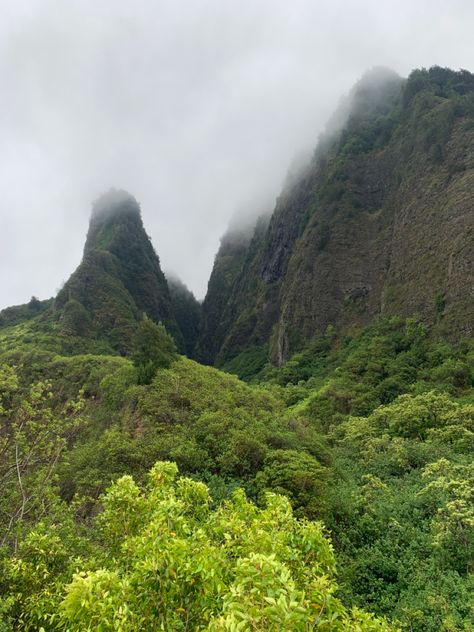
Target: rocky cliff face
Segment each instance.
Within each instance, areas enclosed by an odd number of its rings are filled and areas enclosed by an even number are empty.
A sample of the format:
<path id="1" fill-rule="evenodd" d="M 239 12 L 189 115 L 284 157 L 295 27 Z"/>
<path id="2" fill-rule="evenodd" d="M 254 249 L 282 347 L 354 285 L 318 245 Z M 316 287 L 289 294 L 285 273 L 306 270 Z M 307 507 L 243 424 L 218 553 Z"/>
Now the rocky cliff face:
<path id="1" fill-rule="evenodd" d="M 390 73 L 376 72 L 363 79 L 355 88 L 341 115 L 345 121 L 340 129 L 323 138 L 311 162 L 299 179 L 281 194 L 268 227 L 256 232 L 221 296 L 222 307 L 212 302 L 212 282 L 203 307 L 203 321 L 211 317 L 216 335 L 208 359 L 222 364 L 256 346 L 267 345 L 272 359 L 279 364 L 314 337 L 323 334 L 329 325 L 341 330 L 367 323 L 379 315 L 420 315 L 436 333 L 453 336 L 472 335 L 474 321 L 474 77 L 469 72 L 436 68 L 414 72 L 404 81 Z M 223 253 L 218 253 L 213 277 L 224 264 Z"/>
<path id="2" fill-rule="evenodd" d="M 252 337 L 258 340 L 258 328 L 255 319 L 255 301 L 257 297 L 255 282 L 261 259 L 262 238 L 265 234 L 269 218 L 261 217 L 254 227 L 241 230 L 233 228 L 222 238 L 208 285 L 208 290 L 202 306 L 200 334 L 197 347 L 199 361 L 212 364 L 226 346 L 233 343 L 239 351 L 244 351 Z M 234 328 L 238 339 L 228 342 L 237 319 L 240 327 Z M 246 322 L 248 316 L 251 322 Z"/>
<path id="3" fill-rule="evenodd" d="M 118 352 L 126 353 L 130 350 L 135 326 L 144 314 L 156 322 L 162 322 L 180 343 L 181 335 L 173 313 L 168 285 L 160 267 L 159 260 L 144 229 L 139 206 L 135 199 L 124 191 L 111 190 L 94 203 L 82 262 L 59 293 L 54 302 L 54 313 L 64 334 L 75 336 L 105 337 Z"/>
<path id="4" fill-rule="evenodd" d="M 201 306 L 194 295 L 180 279 L 175 276 L 167 274 L 167 279 L 171 300 L 172 309 L 182 338 L 182 352 L 186 354 L 189 358 L 194 358 L 196 354 L 196 344 L 198 339 L 201 314 Z"/>
<path id="5" fill-rule="evenodd" d="M 229 303 L 231 294 L 240 275 L 247 255 L 252 235 L 252 230 L 231 230 L 222 238 L 219 250 L 216 256 L 212 272 L 208 284 L 208 290 L 202 306 L 200 333 L 197 350 L 197 356 L 203 363 L 212 363 L 222 344 L 227 332 L 226 321 L 224 314 Z"/>

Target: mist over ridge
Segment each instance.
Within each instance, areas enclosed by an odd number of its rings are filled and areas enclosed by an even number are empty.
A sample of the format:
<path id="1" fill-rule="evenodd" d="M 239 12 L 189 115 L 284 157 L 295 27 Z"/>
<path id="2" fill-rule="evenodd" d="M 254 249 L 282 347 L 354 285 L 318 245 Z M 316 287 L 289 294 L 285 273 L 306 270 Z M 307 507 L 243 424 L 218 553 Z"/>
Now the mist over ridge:
<path id="1" fill-rule="evenodd" d="M 250 631 L 474 632 L 474 144 L 474 5 L 471 0 L 361 0 L 354 2 L 187 0 L 101 0 L 6 0 L 0 4 L 0 156 L 0 632 L 114 630 Z"/>
<path id="2" fill-rule="evenodd" d="M 264 365 L 268 358 L 280 366 L 312 340 L 325 334 L 328 327 L 342 332 L 391 315 L 422 318 L 438 336 L 472 335 L 473 303 L 469 290 L 472 286 L 472 263 L 474 218 L 472 205 L 474 74 L 435 66 L 412 71 L 406 80 L 384 70 L 370 71 L 358 81 L 320 141 L 311 159 L 287 178 L 267 227 L 259 225 L 251 237 L 230 231 L 221 243 L 204 303 L 199 358 L 243 375 Z M 334 121 L 343 122 L 339 129 Z"/>
<path id="3" fill-rule="evenodd" d="M 404 77 L 414 68 L 438 64 L 455 68 L 474 66 L 469 34 L 474 14 L 471 4 L 460 2 L 448 8 L 441 3 L 365 2 L 352 6 L 321 7 L 302 0 L 291 4 L 276 2 L 269 11 L 267 3 L 243 1 L 238 8 L 211 1 L 204 7 L 162 1 L 157 7 L 141 1 L 132 8 L 124 2 L 66 4 L 49 0 L 25 5 L 8 1 L 2 6 L 0 80 L 6 98 L 0 131 L 3 139 L 3 168 L 0 177 L 2 208 L 0 307 L 25 302 L 34 294 L 43 297 L 53 296 L 80 261 L 91 201 L 111 186 L 129 191 L 141 204 L 144 223 L 165 269 L 173 269 L 199 299 L 203 298 L 218 244 L 236 210 L 250 206 L 272 210 L 294 155 L 311 152 L 338 102 L 369 67 L 385 65 Z"/>

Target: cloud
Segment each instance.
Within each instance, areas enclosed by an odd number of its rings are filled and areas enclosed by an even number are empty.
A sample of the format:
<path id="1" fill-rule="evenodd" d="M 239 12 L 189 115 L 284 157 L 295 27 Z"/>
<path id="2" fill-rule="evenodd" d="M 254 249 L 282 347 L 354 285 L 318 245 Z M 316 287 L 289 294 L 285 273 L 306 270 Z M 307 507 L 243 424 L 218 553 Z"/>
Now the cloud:
<path id="1" fill-rule="evenodd" d="M 275 1 L 257 0 L 165 0 L 132 2 L 121 0 L 3 0 L 0 9 L 0 128 L 2 167 L 0 171 L 0 307 L 26 301 L 32 294 L 50 297 L 80 261 L 92 200 L 112 186 L 129 190 L 140 201 L 144 222 L 165 268 L 173 269 L 199 298 L 203 297 L 218 242 L 231 217 L 241 209 L 271 207 L 295 155 L 312 147 L 339 99 L 370 66 L 387 65 L 405 77 L 413 67 L 441 65 L 474 69 L 471 31 L 474 24 L 474 5 L 470 2 L 364 0 L 326 3 L 312 0 Z"/>

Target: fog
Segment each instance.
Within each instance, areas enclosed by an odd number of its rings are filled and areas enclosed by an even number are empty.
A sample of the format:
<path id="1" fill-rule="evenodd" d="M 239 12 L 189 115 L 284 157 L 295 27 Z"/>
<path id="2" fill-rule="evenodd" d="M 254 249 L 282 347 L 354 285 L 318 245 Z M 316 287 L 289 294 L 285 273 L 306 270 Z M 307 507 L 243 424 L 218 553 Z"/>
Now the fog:
<path id="1" fill-rule="evenodd" d="M 474 2 L 455 0 L 340 1 L 296 0 L 153 0 L 2 0 L 0 7 L 0 156 L 0 308 L 27 301 L 33 294 L 43 299 L 53 295 L 81 260 L 92 201 L 111 186 L 128 190 L 140 202 L 145 225 L 165 270 L 172 270 L 202 299 L 219 241 L 231 218 L 271 208 L 294 158 L 314 147 L 318 137 L 342 97 L 369 67 L 388 66 L 404 77 L 415 67 L 438 65 L 474 70 Z"/>

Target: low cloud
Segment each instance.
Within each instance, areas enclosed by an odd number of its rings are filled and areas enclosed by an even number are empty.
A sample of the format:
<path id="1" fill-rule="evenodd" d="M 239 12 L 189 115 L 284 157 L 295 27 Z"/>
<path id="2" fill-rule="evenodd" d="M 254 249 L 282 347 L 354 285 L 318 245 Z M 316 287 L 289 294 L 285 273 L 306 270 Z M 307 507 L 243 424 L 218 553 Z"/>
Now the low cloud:
<path id="1" fill-rule="evenodd" d="M 4 0 L 0 9 L 0 135 L 2 139 L 0 265 L 0 307 L 27 301 L 32 294 L 45 298 L 53 294 L 80 261 L 92 201 L 110 186 L 129 190 L 140 202 L 145 225 L 165 268 L 174 270 L 198 297 L 202 299 L 220 237 L 237 212 L 272 207 L 295 155 L 312 149 L 340 98 L 369 67 L 386 65 L 405 77 L 413 67 L 437 65 L 474 69 L 473 31 L 474 7 L 470 2 L 387 1 L 333 2 L 330 6 L 308 0 L 283 1 L 245 0 L 237 3 L 226 0 L 137 2 L 77 0 Z"/>

